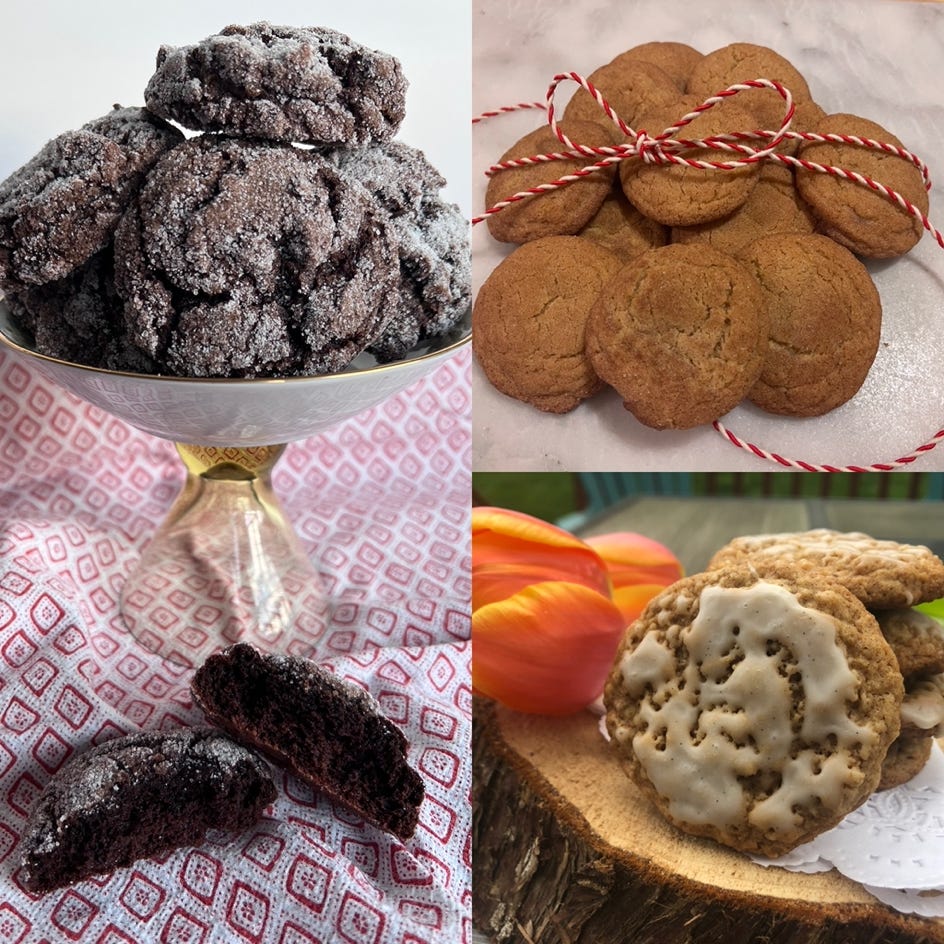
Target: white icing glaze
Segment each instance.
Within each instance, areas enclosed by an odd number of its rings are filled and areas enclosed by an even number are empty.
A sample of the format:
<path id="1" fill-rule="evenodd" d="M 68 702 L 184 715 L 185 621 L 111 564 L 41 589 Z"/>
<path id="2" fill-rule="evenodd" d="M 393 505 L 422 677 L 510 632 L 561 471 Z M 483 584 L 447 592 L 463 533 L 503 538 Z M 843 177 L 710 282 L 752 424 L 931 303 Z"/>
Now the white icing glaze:
<path id="1" fill-rule="evenodd" d="M 799 552 L 805 552 L 848 555 L 857 559 L 857 563 L 875 561 L 892 566 L 905 566 L 927 557 L 930 552 L 926 547 L 879 540 L 858 532 L 843 533 L 826 529 L 815 529 L 808 532 L 745 536 L 736 539 L 732 543 L 744 549 L 767 556 L 778 556 Z"/>
<path id="2" fill-rule="evenodd" d="M 923 730 L 931 731 L 934 736 L 940 736 L 944 731 L 944 688 L 940 675 L 916 684 L 906 692 L 901 709 L 901 719 L 903 724 L 907 723 Z"/>
<path id="3" fill-rule="evenodd" d="M 793 807 L 807 807 L 818 797 L 825 806 L 836 806 L 845 788 L 861 782 L 863 776 L 851 754 L 857 747 L 876 742 L 876 732 L 850 720 L 846 705 L 857 697 L 857 682 L 837 641 L 835 624 L 828 615 L 802 606 L 794 595 L 778 584 L 760 582 L 749 588 L 708 587 L 701 593 L 699 614 L 678 639 L 689 658 L 679 675 L 675 673 L 675 654 L 659 632 L 647 634 L 635 650 L 624 655 L 620 667 L 629 694 L 643 699 L 639 711 L 645 728 L 632 738 L 635 753 L 657 791 L 669 800 L 670 814 L 680 821 L 724 827 L 747 821 L 762 831 L 787 831 L 799 821 Z M 757 776 L 770 794 L 750 807 L 742 779 Z M 796 728 L 792 719 L 801 692 L 806 706 Z"/>

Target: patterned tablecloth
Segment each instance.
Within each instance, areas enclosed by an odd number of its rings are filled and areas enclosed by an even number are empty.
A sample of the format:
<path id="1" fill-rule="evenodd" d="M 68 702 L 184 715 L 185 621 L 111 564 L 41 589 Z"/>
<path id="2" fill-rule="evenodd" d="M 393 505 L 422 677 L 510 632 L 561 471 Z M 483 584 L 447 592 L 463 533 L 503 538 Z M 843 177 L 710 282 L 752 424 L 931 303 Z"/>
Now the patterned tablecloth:
<path id="1" fill-rule="evenodd" d="M 427 785 L 417 833 L 405 844 L 367 824 L 282 771 L 274 771 L 279 797 L 256 826 L 228 842 L 223 836 L 39 898 L 25 893 L 17 882 L 18 842 L 30 808 L 48 778 L 78 751 L 121 733 L 198 723 L 202 717 L 189 700 L 189 674 L 140 648 L 121 625 L 117 600 L 121 582 L 169 507 L 184 476 L 172 445 L 140 432 L 49 385 L 9 355 L 0 354 L 0 944 L 52 941 L 125 942 L 233 942 L 413 944 L 468 941 L 471 884 L 469 567 L 470 407 L 467 351 L 400 395 L 319 437 L 289 446 L 274 475 L 275 490 L 331 593 L 334 609 L 317 660 L 368 689 L 409 740 L 409 757 Z"/>

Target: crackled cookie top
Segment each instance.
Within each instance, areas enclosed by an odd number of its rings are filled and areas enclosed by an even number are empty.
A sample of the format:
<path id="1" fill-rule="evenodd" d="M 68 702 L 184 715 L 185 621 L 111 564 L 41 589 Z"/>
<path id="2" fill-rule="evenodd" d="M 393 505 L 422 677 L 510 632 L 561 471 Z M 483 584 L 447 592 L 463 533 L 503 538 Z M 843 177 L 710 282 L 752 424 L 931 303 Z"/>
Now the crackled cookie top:
<path id="1" fill-rule="evenodd" d="M 815 529 L 811 531 L 737 537 L 716 553 L 709 564 L 711 568 L 727 566 L 733 563 L 748 564 L 758 570 L 787 563 L 811 570 L 825 571 L 831 579 L 849 589 L 868 606 L 878 609 L 907 607 L 944 596 L 944 563 L 928 547 L 875 539 L 861 532 L 844 533 L 828 529 Z"/>
<path id="2" fill-rule="evenodd" d="M 145 101 L 154 112 L 195 130 L 214 131 L 278 141 L 308 143 L 320 146 L 358 146 L 393 138 L 405 114 L 406 83 L 399 61 L 391 55 L 362 46 L 341 33 L 326 28 L 294 28 L 261 22 L 246 26 L 231 25 L 198 44 L 179 47 L 162 46 L 157 55 L 157 67 L 145 91 Z"/>
<path id="3" fill-rule="evenodd" d="M 779 578 L 759 579 L 746 570 L 728 570 L 688 577 L 669 588 L 651 602 L 621 644 L 606 688 L 607 724 L 613 743 L 632 777 L 672 822 L 693 833 L 710 836 L 734 848 L 778 855 L 830 827 L 867 797 L 876 786 L 887 747 L 897 735 L 902 686 L 894 659 L 869 612 L 843 588 L 804 580 L 784 570 Z"/>
<path id="4" fill-rule="evenodd" d="M 193 376 L 254 376 L 260 374 L 312 374 L 340 370 L 376 336 L 391 315 L 390 296 L 396 286 L 397 244 L 382 214 L 359 184 L 344 177 L 314 151 L 209 135 L 186 142 L 159 162 L 116 233 L 116 285 L 125 302 L 125 316 L 138 346 L 177 374 Z"/>
<path id="5" fill-rule="evenodd" d="M 184 139 L 180 132 L 142 108 L 116 108 L 109 114 L 88 123 L 76 131 L 68 131 L 47 143 L 37 155 L 0 184 L 0 290 L 17 291 L 65 278 L 107 245 L 134 191 L 160 155 Z"/>

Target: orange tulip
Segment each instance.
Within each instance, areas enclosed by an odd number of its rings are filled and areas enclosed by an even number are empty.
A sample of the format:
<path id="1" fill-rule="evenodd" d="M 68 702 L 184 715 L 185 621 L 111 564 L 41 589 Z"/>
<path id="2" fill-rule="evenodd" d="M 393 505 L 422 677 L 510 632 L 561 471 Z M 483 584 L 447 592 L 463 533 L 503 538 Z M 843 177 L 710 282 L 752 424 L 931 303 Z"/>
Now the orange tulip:
<path id="1" fill-rule="evenodd" d="M 521 513 L 495 508 L 472 509 L 473 684 L 476 690 L 518 711 L 560 715 L 578 711 L 598 697 L 611 666 L 616 647 L 627 624 L 626 612 L 637 613 L 657 591 L 680 576 L 681 568 L 666 548 L 638 535 L 616 535 L 597 540 L 597 548 L 552 525 Z"/>

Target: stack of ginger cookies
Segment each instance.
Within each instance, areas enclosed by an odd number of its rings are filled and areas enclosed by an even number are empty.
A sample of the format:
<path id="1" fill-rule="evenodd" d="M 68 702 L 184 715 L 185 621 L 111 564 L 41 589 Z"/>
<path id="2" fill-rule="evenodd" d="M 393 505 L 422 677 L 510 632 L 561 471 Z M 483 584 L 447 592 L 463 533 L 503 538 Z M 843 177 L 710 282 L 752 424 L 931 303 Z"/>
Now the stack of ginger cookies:
<path id="1" fill-rule="evenodd" d="M 799 533 L 738 537 L 716 552 L 705 572 L 684 578 L 657 595 L 625 633 L 604 692 L 609 737 L 625 771 L 666 819 L 688 833 L 705 836 L 742 851 L 777 857 L 835 825 L 876 791 L 905 783 L 922 769 L 944 728 L 944 627 L 913 606 L 944 596 L 944 563 L 927 547 L 874 539 L 867 535 L 821 529 Z"/>
<path id="2" fill-rule="evenodd" d="M 727 171 L 651 162 L 632 157 L 562 187 L 510 204 L 487 218 L 492 238 L 519 245 L 491 274 L 478 292 L 473 315 L 473 346 L 487 379 L 503 393 L 550 413 L 567 413 L 609 384 L 640 423 L 659 429 L 685 429 L 717 420 L 746 398 L 770 413 L 802 417 L 823 415 L 851 399 L 863 384 L 878 350 L 882 316 L 881 299 L 861 259 L 888 259 L 907 253 L 924 233 L 921 222 L 882 195 L 854 182 L 767 159 Z M 784 84 L 796 105 L 791 131 L 849 135 L 902 146 L 892 132 L 861 116 L 827 113 L 814 101 L 806 80 L 788 60 L 767 47 L 738 42 L 704 55 L 684 43 L 652 42 L 628 50 L 587 76 L 628 127 L 656 137 L 709 97 L 733 84 L 763 78 Z M 897 155 L 852 144 L 784 138 L 776 150 L 799 159 L 858 172 L 901 194 L 924 214 L 928 209 L 928 193 L 919 167 Z M 772 88 L 751 88 L 710 107 L 675 136 L 692 141 L 734 132 L 779 130 L 786 110 L 783 98 Z M 575 143 L 592 146 L 626 144 L 627 140 L 585 89 L 578 88 L 559 118 L 559 127 Z M 595 161 L 587 156 L 505 169 L 492 174 L 485 199 L 489 208 L 515 194 L 556 180 Z M 509 147 L 500 162 L 564 150 L 546 124 Z M 699 148 L 682 156 L 707 161 L 732 160 L 739 155 Z"/>

